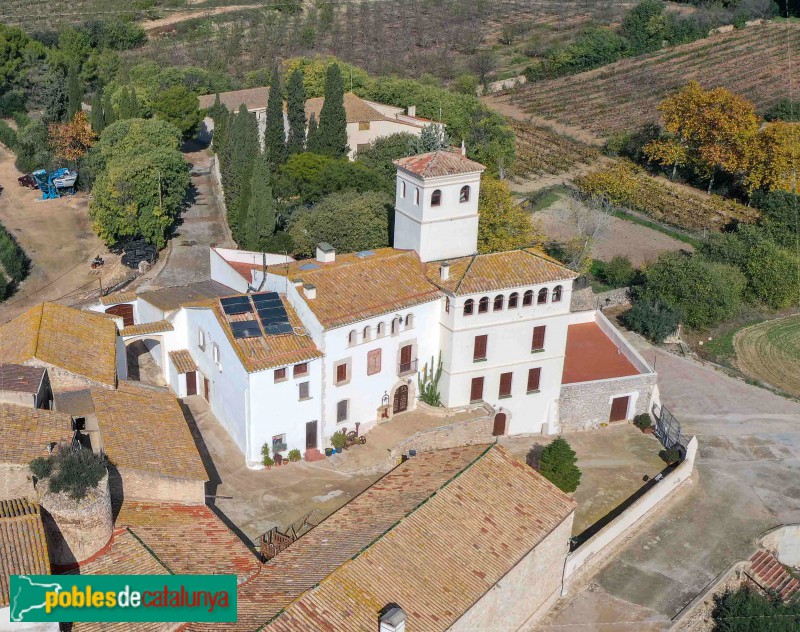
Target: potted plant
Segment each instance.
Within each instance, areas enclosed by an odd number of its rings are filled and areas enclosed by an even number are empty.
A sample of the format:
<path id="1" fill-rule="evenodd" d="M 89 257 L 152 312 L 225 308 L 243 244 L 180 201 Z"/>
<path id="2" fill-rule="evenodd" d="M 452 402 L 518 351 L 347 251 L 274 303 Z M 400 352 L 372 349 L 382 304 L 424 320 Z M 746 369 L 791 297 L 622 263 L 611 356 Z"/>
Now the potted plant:
<path id="1" fill-rule="evenodd" d="M 648 434 L 654 434 L 654 429 L 652 425 L 652 421 L 648 413 L 643 413 L 638 415 L 634 419 L 634 425 L 640 429 L 643 433 Z"/>
<path id="2" fill-rule="evenodd" d="M 263 465 L 269 470 L 274 465 L 274 461 L 273 460 L 269 455 L 265 455 L 263 458 Z"/>
<path id="3" fill-rule="evenodd" d="M 659 452 L 659 456 L 669 465 L 672 465 L 681 460 L 681 454 L 680 450 L 676 446 L 671 448 L 662 450 Z"/>
<path id="4" fill-rule="evenodd" d="M 331 439 L 331 443 L 337 453 L 341 453 L 346 443 L 346 437 L 345 433 L 341 431 L 337 431 L 332 435 Z"/>
<path id="5" fill-rule="evenodd" d="M 288 454 L 288 458 L 290 462 L 295 462 L 300 461 L 301 457 L 301 454 L 299 449 L 291 449 Z"/>
<path id="6" fill-rule="evenodd" d="M 334 453 L 334 449 L 330 447 L 326 447 L 325 449 L 325 453 L 326 457 L 329 457 L 333 455 Z"/>

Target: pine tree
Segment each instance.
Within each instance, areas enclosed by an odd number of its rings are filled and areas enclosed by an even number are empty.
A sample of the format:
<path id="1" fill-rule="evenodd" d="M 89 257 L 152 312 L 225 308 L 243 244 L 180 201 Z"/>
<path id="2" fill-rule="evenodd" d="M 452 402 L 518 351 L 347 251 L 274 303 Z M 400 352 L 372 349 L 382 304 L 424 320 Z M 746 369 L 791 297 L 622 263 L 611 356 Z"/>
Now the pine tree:
<path id="1" fill-rule="evenodd" d="M 105 119 L 103 110 L 104 106 L 103 92 L 102 87 L 98 87 L 95 92 L 92 102 L 91 119 L 91 126 L 95 133 L 99 135 L 105 127 Z"/>
<path id="2" fill-rule="evenodd" d="M 113 105 L 110 92 L 106 92 L 103 99 L 103 110 L 104 126 L 106 127 L 114 123 L 117 119 L 116 113 L 113 107 Z"/>
<path id="3" fill-rule="evenodd" d="M 344 86 L 339 66 L 335 63 L 329 66 L 326 77 L 324 101 L 320 114 L 319 126 L 317 133 L 316 145 L 318 153 L 336 158 L 345 157 L 349 151 L 347 143 L 347 123 L 344 102 Z"/>
<path id="4" fill-rule="evenodd" d="M 307 136 L 306 141 L 306 151 L 317 153 L 318 149 L 318 129 L 316 117 L 314 113 L 312 113 L 309 119 Z"/>
<path id="5" fill-rule="evenodd" d="M 82 110 L 82 88 L 78 65 L 73 63 L 69 66 L 67 78 L 67 120 L 72 120 L 77 113 Z"/>
<path id="6" fill-rule="evenodd" d="M 567 441 L 559 436 L 543 449 L 539 461 L 539 472 L 564 492 L 571 493 L 577 489 L 581 478 L 581 472 L 577 465 L 577 456 Z"/>
<path id="7" fill-rule="evenodd" d="M 274 233 L 277 219 L 275 204 L 270 185 L 270 173 L 268 165 L 262 156 L 257 156 L 254 161 L 249 188 L 249 202 L 243 242 L 244 247 L 249 250 L 262 251 L 265 244 Z"/>
<path id="8" fill-rule="evenodd" d="M 305 143 L 306 131 L 306 118 L 305 111 L 306 93 L 304 83 L 303 74 L 299 69 L 295 69 L 290 77 L 287 88 L 287 111 L 289 126 L 289 134 L 287 144 L 287 148 L 290 155 L 303 152 Z"/>
<path id="9" fill-rule="evenodd" d="M 270 91 L 266 114 L 266 123 L 264 141 L 264 149 L 267 161 L 273 168 L 277 168 L 286 161 L 287 155 L 283 114 L 283 102 L 282 89 L 279 72 L 277 66 L 273 70 L 270 85 Z"/>

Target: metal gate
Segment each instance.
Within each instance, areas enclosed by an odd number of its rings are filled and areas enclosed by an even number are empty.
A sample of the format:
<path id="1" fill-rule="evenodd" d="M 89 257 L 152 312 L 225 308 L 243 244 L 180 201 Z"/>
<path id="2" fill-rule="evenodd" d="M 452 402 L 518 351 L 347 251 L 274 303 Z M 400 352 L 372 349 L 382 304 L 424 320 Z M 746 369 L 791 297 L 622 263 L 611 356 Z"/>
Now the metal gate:
<path id="1" fill-rule="evenodd" d="M 667 450 L 677 446 L 684 454 L 688 443 L 688 438 L 682 433 L 680 424 L 676 418 L 663 406 L 661 405 L 654 433 L 659 440 Z"/>

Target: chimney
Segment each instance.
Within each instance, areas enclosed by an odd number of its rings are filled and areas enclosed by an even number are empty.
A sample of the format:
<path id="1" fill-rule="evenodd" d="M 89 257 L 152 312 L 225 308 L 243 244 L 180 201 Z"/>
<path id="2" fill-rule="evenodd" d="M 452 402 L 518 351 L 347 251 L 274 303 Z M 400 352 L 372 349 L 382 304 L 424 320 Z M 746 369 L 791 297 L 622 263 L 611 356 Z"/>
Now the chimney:
<path id="1" fill-rule="evenodd" d="M 450 265 L 449 263 L 442 263 L 440 266 L 440 277 L 443 282 L 449 279 Z"/>
<path id="2" fill-rule="evenodd" d="M 415 105 L 411 105 L 407 107 L 407 115 L 410 117 L 416 117 L 416 107 Z"/>
<path id="3" fill-rule="evenodd" d="M 312 284 L 306 282 L 303 286 L 303 290 L 305 295 L 308 299 L 312 300 L 316 298 L 316 287 Z"/>
<path id="4" fill-rule="evenodd" d="M 303 285 L 303 281 L 301 277 L 297 277 L 293 279 L 292 282 L 295 287 L 298 287 Z"/>
<path id="5" fill-rule="evenodd" d="M 323 263 L 330 263 L 335 262 L 336 252 L 333 246 L 325 242 L 319 242 L 316 247 L 316 261 Z"/>
<path id="6" fill-rule="evenodd" d="M 405 632 L 406 615 L 400 607 L 394 604 L 391 604 L 383 609 L 386 611 L 379 617 L 379 632 Z"/>

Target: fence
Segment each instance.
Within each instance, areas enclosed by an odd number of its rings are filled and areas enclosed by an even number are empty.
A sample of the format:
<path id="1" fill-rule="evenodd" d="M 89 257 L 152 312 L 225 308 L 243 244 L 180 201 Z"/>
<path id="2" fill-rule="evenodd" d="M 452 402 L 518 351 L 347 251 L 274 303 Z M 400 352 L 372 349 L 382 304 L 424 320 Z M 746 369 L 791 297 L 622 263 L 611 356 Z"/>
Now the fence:
<path id="1" fill-rule="evenodd" d="M 681 450 L 681 454 L 685 455 L 689 440 L 682 432 L 680 424 L 676 418 L 663 406 L 661 406 L 658 414 L 654 433 L 664 447 L 668 450 L 676 447 Z"/>

